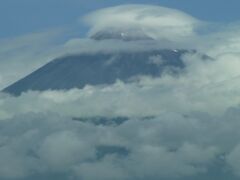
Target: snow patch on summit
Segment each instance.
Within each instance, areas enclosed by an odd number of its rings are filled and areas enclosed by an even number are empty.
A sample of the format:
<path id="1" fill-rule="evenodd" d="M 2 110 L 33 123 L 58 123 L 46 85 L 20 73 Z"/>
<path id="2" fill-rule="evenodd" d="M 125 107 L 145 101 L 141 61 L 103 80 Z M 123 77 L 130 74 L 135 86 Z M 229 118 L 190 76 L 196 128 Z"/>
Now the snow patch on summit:
<path id="1" fill-rule="evenodd" d="M 90 36 L 91 39 L 98 40 L 107 40 L 114 39 L 126 41 L 130 41 L 145 40 L 153 40 L 153 38 L 146 34 L 141 30 L 131 29 L 105 29 L 107 30 L 102 30 Z"/>

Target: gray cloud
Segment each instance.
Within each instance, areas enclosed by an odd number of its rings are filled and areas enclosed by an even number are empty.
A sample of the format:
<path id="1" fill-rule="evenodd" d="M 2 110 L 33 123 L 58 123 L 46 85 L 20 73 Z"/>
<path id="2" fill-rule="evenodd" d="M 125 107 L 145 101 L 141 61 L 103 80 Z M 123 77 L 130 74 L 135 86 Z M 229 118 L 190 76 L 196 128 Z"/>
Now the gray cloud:
<path id="1" fill-rule="evenodd" d="M 227 111 L 224 115 L 216 119 L 208 115 L 200 114 L 196 114 L 187 116 L 177 113 L 163 113 L 156 117 L 144 119 L 132 118 L 121 125 L 117 126 L 110 126 L 96 125 L 86 122 L 73 121 L 69 118 L 60 116 L 56 114 L 34 114 L 30 113 L 0 122 L 1 131 L 0 164 L 0 178 L 27 179 L 33 177 L 37 174 L 48 177 L 52 174 L 64 174 L 65 179 L 94 179 L 98 176 L 98 179 L 142 179 L 147 178 L 151 179 L 162 178 L 178 179 L 207 174 L 211 175 L 210 167 L 220 168 L 231 167 L 237 172 L 238 164 L 237 165 L 238 149 L 239 124 L 237 115 L 230 117 Z M 111 151 L 105 151 L 103 156 L 98 156 L 99 151 L 98 146 L 109 147 Z M 129 153 L 125 154 L 111 149 L 111 147 L 124 147 Z M 223 160 L 224 164 L 220 166 L 215 162 Z M 239 114 L 239 108 L 233 111 Z M 228 170 L 226 174 L 232 171 Z"/>

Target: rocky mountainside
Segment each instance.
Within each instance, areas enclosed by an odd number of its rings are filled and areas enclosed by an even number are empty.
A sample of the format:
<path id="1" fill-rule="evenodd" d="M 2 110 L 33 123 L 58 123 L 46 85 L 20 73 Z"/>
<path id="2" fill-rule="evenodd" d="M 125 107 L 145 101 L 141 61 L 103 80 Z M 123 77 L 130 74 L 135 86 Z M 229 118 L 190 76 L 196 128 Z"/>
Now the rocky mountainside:
<path id="1" fill-rule="evenodd" d="M 50 62 L 29 75 L 6 88 L 2 91 L 15 95 L 19 95 L 23 92 L 30 90 L 35 90 L 42 91 L 51 89 L 53 90 L 77 88 L 82 88 L 86 85 L 92 85 L 111 84 L 119 80 L 126 82 L 138 76 L 145 75 L 154 77 L 161 76 L 164 70 L 170 70 L 175 72 L 180 68 L 185 67 L 180 56 L 189 51 L 183 50 L 177 50 L 164 49 L 160 50 L 156 50 L 136 52 L 103 53 L 72 55 L 56 59 Z"/>

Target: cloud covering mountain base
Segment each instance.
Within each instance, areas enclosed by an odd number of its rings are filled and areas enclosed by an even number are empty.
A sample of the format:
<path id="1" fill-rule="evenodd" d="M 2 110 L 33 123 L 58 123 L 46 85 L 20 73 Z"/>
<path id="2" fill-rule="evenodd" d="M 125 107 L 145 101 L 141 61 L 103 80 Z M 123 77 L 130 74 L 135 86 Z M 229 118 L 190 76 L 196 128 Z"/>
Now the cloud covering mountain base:
<path id="1" fill-rule="evenodd" d="M 37 179 L 42 177 L 44 179 L 58 178 L 63 179 L 85 179 L 89 180 L 98 179 L 155 179 L 159 178 L 168 179 L 184 179 L 196 177 L 205 177 L 204 179 L 227 177 L 234 179 L 234 174 L 238 176 L 239 168 L 239 132 L 240 124 L 238 120 L 240 113 L 240 108 L 230 108 L 223 115 L 216 117 L 205 113 L 195 112 L 189 115 L 171 112 L 165 113 L 161 113 L 157 116 L 153 117 L 137 118 L 132 117 L 120 125 L 114 124 L 105 125 L 99 124 L 95 124 L 90 121 L 85 122 L 73 120 L 71 118 L 61 116 L 55 113 L 26 113 L 0 122 L 1 131 L 0 166 L 0 175 L 2 179 Z"/>

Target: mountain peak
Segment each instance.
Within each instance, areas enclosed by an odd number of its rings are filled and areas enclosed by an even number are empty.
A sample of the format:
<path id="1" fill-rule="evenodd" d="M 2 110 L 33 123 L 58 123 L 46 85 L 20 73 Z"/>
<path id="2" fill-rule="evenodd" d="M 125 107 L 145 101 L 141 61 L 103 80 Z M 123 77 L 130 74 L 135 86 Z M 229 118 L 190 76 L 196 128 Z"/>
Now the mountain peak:
<path id="1" fill-rule="evenodd" d="M 153 38 L 148 35 L 141 30 L 129 29 L 105 29 L 107 30 L 102 30 L 97 32 L 90 36 L 91 39 L 98 40 L 117 40 L 130 41 L 147 40 L 153 40 Z"/>

